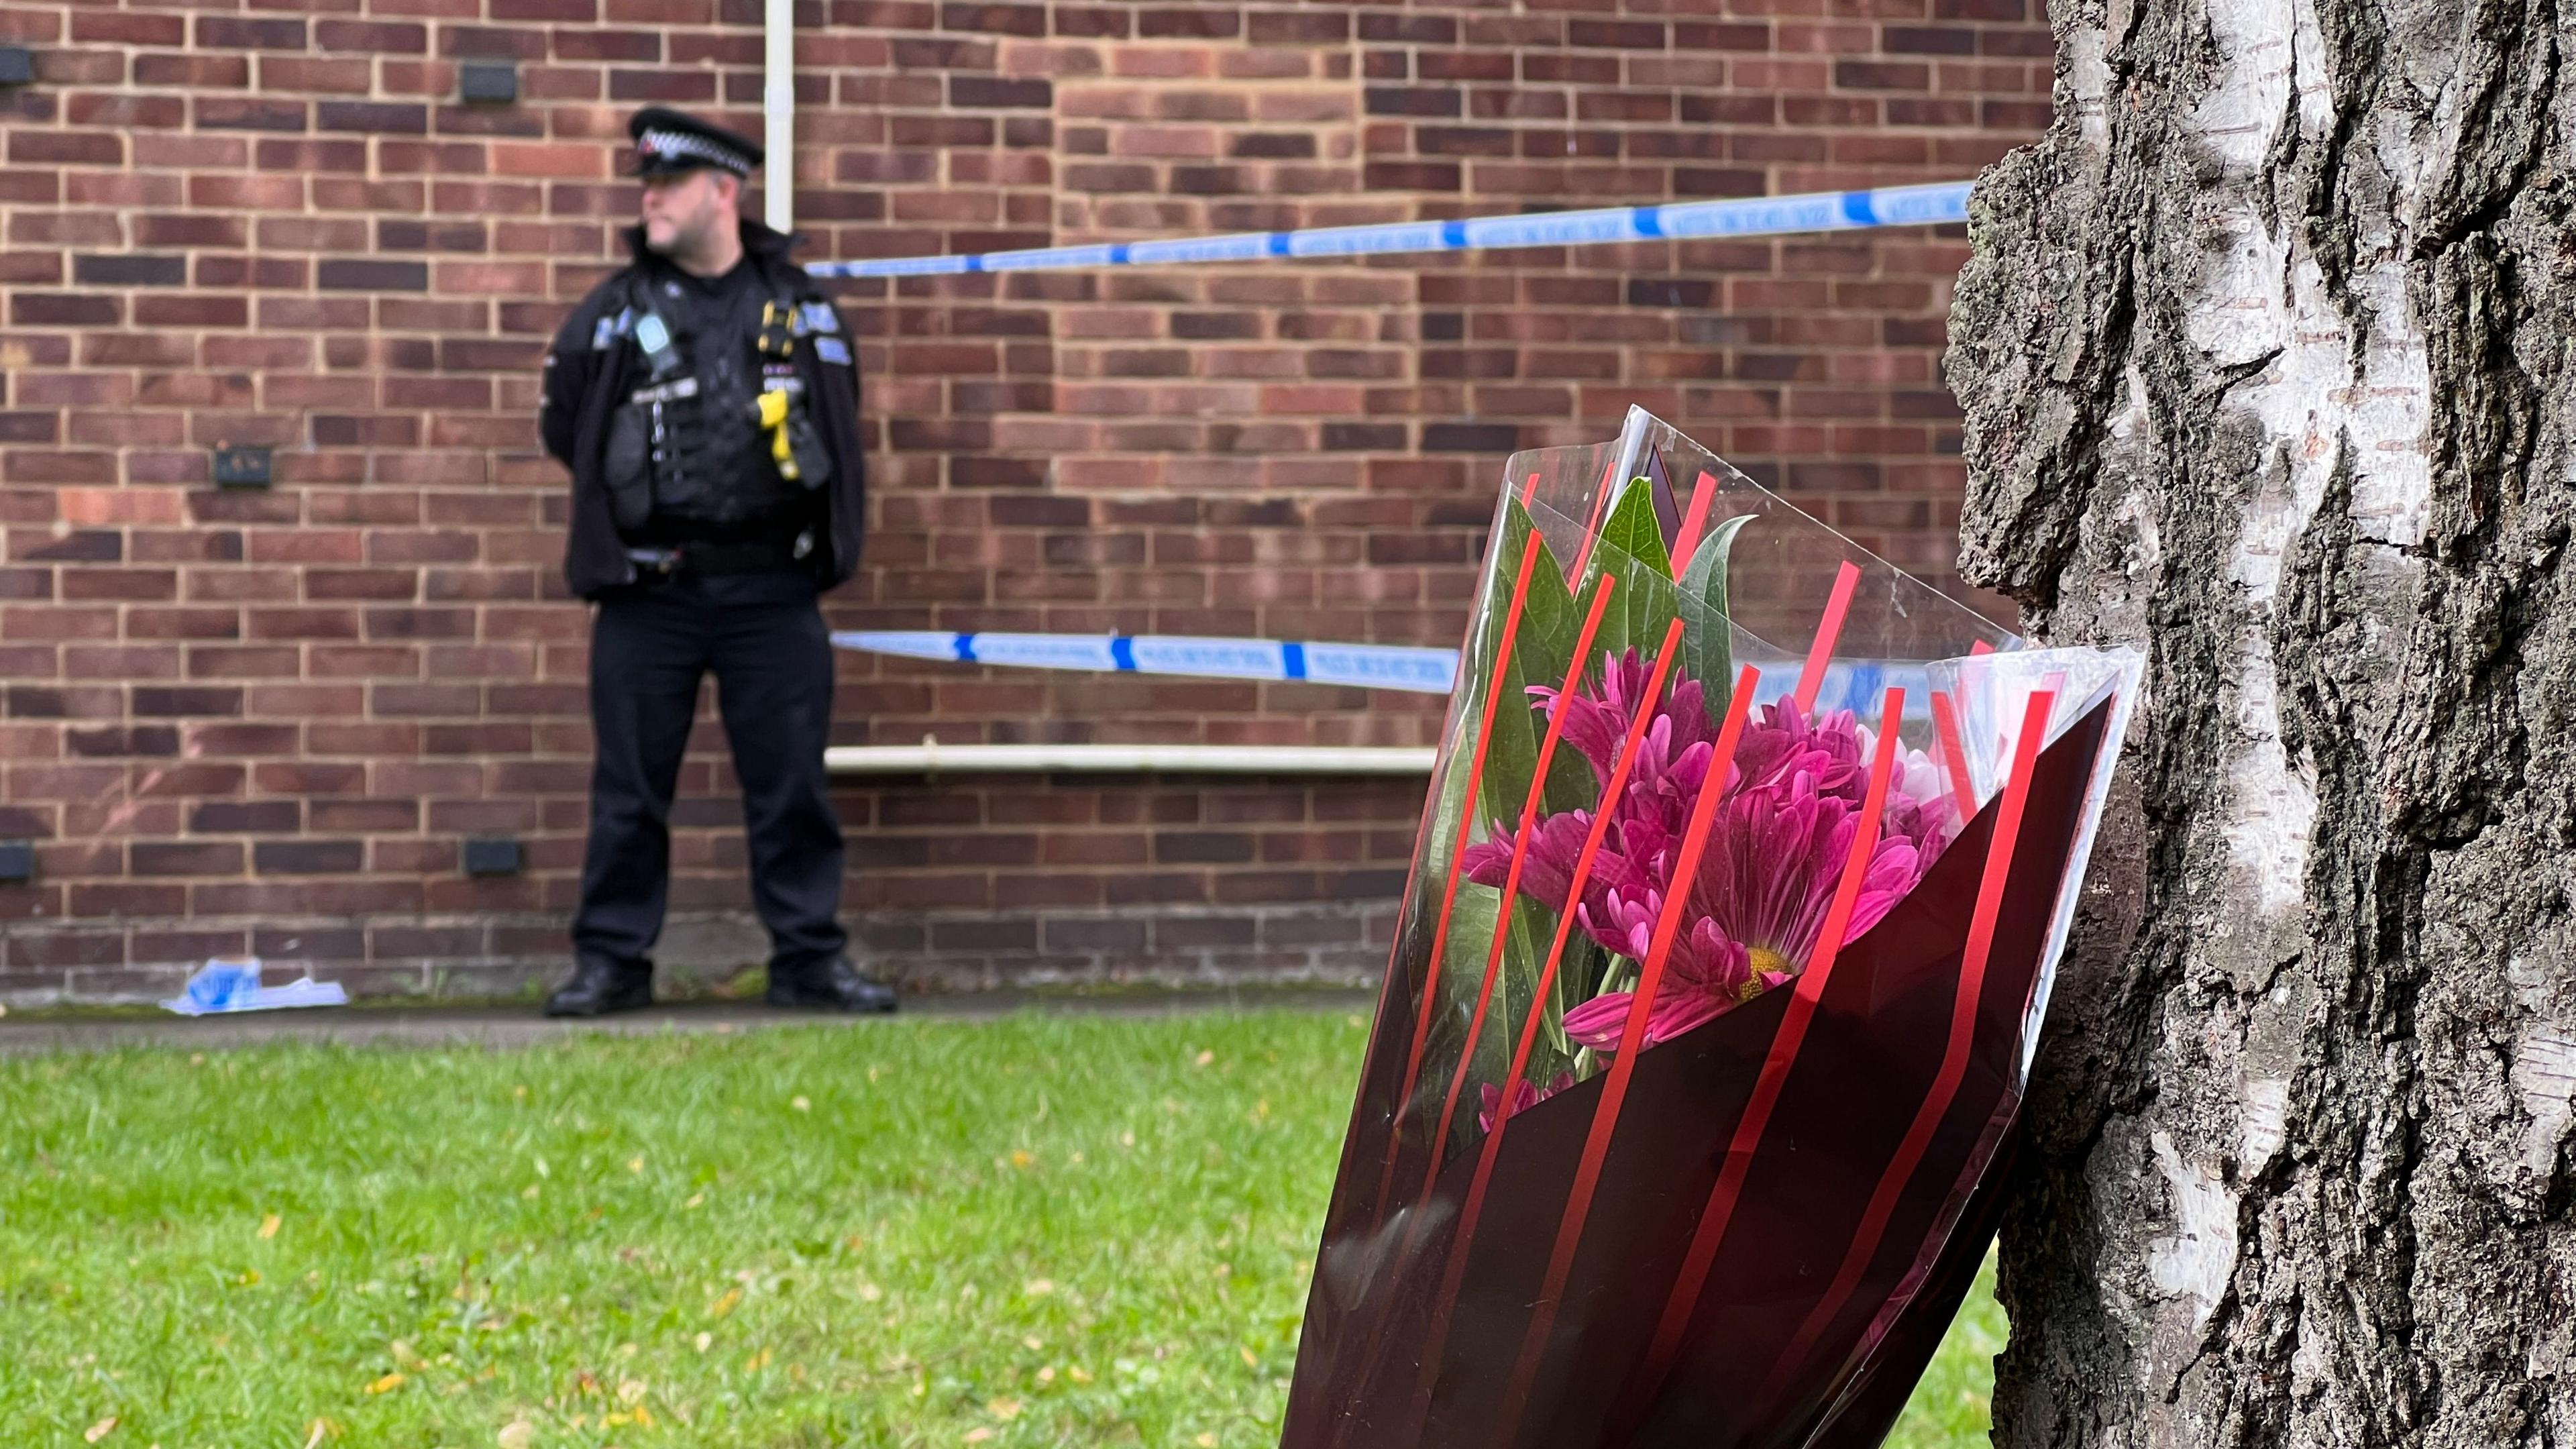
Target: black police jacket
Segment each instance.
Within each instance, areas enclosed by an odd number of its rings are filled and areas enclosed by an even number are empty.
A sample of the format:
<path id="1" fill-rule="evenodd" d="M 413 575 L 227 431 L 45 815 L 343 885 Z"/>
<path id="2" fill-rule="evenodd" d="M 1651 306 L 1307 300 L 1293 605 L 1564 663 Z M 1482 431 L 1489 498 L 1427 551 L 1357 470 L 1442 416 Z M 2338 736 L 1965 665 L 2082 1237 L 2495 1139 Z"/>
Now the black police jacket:
<path id="1" fill-rule="evenodd" d="M 638 572 L 613 521 L 603 465 L 609 423 L 617 408 L 648 379 L 648 363 L 631 334 L 629 279 L 640 267 L 649 276 L 670 264 L 645 249 L 640 227 L 626 233 L 634 261 L 595 287 L 566 320 L 546 356 L 539 425 L 545 450 L 572 470 L 572 496 L 564 575 L 571 590 L 584 598 L 635 580 Z M 795 300 L 806 322 L 795 341 L 793 362 L 806 390 L 807 413 L 832 461 L 831 479 L 821 490 L 825 525 L 811 558 L 823 588 L 845 581 L 855 571 L 864 535 L 864 463 L 859 420 L 859 383 L 855 342 L 829 297 L 788 255 L 790 238 L 747 219 L 740 230 L 746 256 L 767 292 Z"/>

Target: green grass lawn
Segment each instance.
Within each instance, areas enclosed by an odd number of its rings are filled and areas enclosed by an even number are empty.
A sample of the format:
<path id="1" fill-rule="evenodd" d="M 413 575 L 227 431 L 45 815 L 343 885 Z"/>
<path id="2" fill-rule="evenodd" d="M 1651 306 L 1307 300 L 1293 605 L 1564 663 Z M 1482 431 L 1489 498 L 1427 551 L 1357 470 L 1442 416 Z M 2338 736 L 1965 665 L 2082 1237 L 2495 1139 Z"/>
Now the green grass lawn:
<path id="1" fill-rule="evenodd" d="M 1145 1020 L 1049 1016 L 570 1042 L 523 1052 L 284 1047 L 202 1054 L 171 1050 L 0 1060 L 0 1418 L 9 1444 L 228 1449 L 238 1446 L 548 1446 L 1273 1445 L 1316 1232 L 1364 1035 L 1345 1014 L 1280 1013 Z M 1980 1443 L 2001 1313 L 1979 1293 L 1893 1441 L 1911 1449 Z"/>

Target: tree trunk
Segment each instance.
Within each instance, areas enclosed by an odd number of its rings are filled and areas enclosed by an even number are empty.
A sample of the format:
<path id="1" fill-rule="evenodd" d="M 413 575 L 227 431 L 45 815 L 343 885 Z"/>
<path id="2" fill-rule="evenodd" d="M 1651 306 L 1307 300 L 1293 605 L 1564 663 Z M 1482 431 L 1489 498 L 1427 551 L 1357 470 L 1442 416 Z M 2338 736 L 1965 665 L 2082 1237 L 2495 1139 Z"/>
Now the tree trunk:
<path id="1" fill-rule="evenodd" d="M 2576 1182 L 2569 1142 L 2576 1073 L 2575 776 L 2566 717 L 2576 702 L 2576 599 L 2568 598 L 2576 339 L 2575 90 L 2561 75 L 2573 29 L 2546 0 L 2059 0 L 2055 126 L 1981 182 L 1948 367 L 1967 409 L 1971 480 L 1962 573 L 2017 600 L 2042 638 L 2144 644 L 2151 674 L 2027 1106 L 2032 1138 L 2003 1242 L 2003 1293 L 2015 1327 L 1996 1390 L 1997 1443 L 2010 1446 L 2576 1446 Z"/>

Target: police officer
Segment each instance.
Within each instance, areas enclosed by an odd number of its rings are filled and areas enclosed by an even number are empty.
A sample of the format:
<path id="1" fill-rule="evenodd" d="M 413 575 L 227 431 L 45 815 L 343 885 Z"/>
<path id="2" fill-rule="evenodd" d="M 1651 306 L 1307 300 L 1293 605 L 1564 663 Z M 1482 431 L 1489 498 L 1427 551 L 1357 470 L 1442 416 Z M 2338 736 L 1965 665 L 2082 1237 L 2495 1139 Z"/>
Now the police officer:
<path id="1" fill-rule="evenodd" d="M 595 288 L 567 320 L 548 353 L 540 423 L 545 447 L 573 472 L 566 576 L 573 592 L 596 603 L 590 661 L 596 760 L 571 981 L 545 1002 L 548 1015 L 595 1016 L 651 1004 L 651 960 L 668 898 L 668 817 L 703 675 L 712 670 L 743 798 L 754 900 L 773 941 L 768 992 L 772 1004 L 877 1013 L 895 1008 L 892 990 L 861 978 L 843 953 L 847 938 L 837 919 L 844 847 L 823 771 L 835 669 L 817 594 L 852 575 L 862 539 L 863 473 L 853 341 L 832 303 L 788 256 L 791 239 L 741 215 L 743 189 L 763 150 L 746 138 L 678 111 L 653 106 L 633 116 L 642 223 L 627 234 L 633 261 Z"/>

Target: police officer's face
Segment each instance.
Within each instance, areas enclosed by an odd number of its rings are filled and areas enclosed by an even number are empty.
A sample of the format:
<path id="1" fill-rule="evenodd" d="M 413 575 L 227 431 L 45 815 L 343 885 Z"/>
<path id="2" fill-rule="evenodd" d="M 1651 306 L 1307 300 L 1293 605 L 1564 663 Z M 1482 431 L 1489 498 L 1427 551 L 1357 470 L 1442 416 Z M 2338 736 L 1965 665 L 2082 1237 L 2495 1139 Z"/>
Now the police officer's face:
<path id="1" fill-rule="evenodd" d="M 703 167 L 672 176 L 654 176 L 643 181 L 640 214 L 647 246 L 656 253 L 677 258 L 700 253 L 719 229 L 730 229 L 734 224 L 730 213 L 740 183 L 727 173 Z"/>

